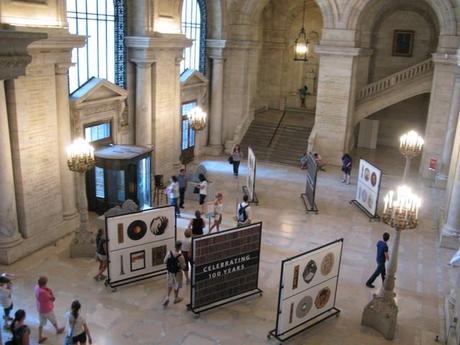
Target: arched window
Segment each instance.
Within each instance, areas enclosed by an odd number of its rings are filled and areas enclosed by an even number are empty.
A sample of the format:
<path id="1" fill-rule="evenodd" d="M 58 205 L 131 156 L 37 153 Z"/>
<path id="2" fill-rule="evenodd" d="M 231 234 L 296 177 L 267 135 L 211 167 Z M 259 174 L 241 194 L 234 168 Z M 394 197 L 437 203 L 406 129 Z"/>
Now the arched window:
<path id="1" fill-rule="evenodd" d="M 182 7 L 182 31 L 186 36 L 188 38 L 194 41 L 192 46 L 184 50 L 184 59 L 181 63 L 181 74 L 186 68 L 198 70 L 203 73 L 205 72 L 205 50 L 206 28 L 207 15 L 205 3 L 205 0 L 184 0 Z"/>
<path id="2" fill-rule="evenodd" d="M 74 91 L 92 77 L 104 78 L 123 87 L 125 86 L 125 51 L 123 43 L 125 35 L 125 27 L 126 9 L 124 0 L 67 0 L 67 14 L 70 33 L 78 35 L 87 36 L 87 44 L 82 48 L 77 48 L 72 51 L 72 62 L 77 64 L 69 70 L 69 85 L 70 93 Z"/>

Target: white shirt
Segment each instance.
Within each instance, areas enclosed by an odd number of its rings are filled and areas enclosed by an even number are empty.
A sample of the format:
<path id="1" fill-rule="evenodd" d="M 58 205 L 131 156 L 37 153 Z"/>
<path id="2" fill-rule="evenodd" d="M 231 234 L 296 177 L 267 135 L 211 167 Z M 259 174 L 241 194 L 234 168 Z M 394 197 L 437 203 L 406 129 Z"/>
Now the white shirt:
<path id="1" fill-rule="evenodd" d="M 74 337 L 79 335 L 85 332 L 84 325 L 86 322 L 84 318 L 79 314 L 77 319 L 74 322 L 74 317 L 70 311 L 69 311 L 65 314 L 65 318 L 67 319 L 68 328 L 67 329 L 67 335 Z"/>
<path id="2" fill-rule="evenodd" d="M 174 198 L 178 198 L 179 196 L 179 183 L 177 182 L 171 182 L 171 183 L 168 187 L 168 198 L 170 199 Z"/>
<path id="3" fill-rule="evenodd" d="M 0 288 L 0 304 L 1 304 L 3 308 L 7 308 L 11 306 L 12 303 L 11 290 L 6 287 L 6 285 L 1 285 Z"/>
<path id="4" fill-rule="evenodd" d="M 240 208 L 245 208 L 243 207 L 247 206 L 245 209 L 247 217 L 247 220 L 243 223 L 246 224 L 250 224 L 252 218 L 251 211 L 251 206 L 250 208 L 249 203 L 243 201 L 243 202 L 240 203 L 238 207 L 238 213 Z M 238 217 L 238 214 L 237 215 Z"/>
<path id="5" fill-rule="evenodd" d="M 182 242 L 182 251 L 187 252 L 190 254 L 191 248 L 191 238 L 187 238 L 187 236 Z"/>
<path id="6" fill-rule="evenodd" d="M 200 190 L 199 194 L 203 195 L 207 195 L 207 189 L 208 183 L 205 179 L 205 181 L 203 181 L 199 184 L 200 186 Z"/>

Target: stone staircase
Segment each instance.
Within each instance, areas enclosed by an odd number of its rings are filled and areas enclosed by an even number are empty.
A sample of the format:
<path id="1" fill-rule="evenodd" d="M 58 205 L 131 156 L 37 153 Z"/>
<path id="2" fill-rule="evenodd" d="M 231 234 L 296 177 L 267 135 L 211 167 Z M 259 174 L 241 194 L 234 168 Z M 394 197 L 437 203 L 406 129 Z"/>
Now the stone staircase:
<path id="1" fill-rule="evenodd" d="M 269 110 L 265 112 L 257 114 L 250 126 L 243 139 L 241 145 L 243 152 L 247 152 L 248 145 L 254 150 L 258 160 L 291 165 L 299 165 L 299 158 L 306 150 L 308 138 L 311 132 L 314 122 L 314 113 L 302 112 L 290 110 L 283 112 L 275 110 Z"/>
<path id="2" fill-rule="evenodd" d="M 355 124 L 364 118 L 380 110 L 407 99 L 423 93 L 427 93 L 431 91 L 434 65 L 431 59 L 428 59 L 419 63 L 402 70 L 377 81 L 367 85 L 360 90 L 357 95 L 355 107 L 355 116 L 354 120 Z"/>

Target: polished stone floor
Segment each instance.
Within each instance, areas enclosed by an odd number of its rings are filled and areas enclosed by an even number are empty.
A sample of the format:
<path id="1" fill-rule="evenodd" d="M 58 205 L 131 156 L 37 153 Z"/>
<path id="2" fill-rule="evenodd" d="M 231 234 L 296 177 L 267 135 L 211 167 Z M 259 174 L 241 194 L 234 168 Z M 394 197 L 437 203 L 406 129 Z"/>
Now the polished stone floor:
<path id="1" fill-rule="evenodd" d="M 389 344 L 379 333 L 360 325 L 361 311 L 377 290 L 366 289 L 364 282 L 374 269 L 375 243 L 384 231 L 392 231 L 382 223 L 372 222 L 348 201 L 355 198 L 356 181 L 354 176 L 350 185 L 341 184 L 339 167 L 329 166 L 319 174 L 317 194 L 318 215 L 306 214 L 299 195 L 304 189 L 305 173 L 298 168 L 264 163 L 258 165 L 256 187 L 260 205 L 252 207 L 255 220 L 263 220 L 263 234 L 260 277 L 260 287 L 264 292 L 262 297 L 252 297 L 203 314 L 197 319 L 187 312 L 183 303 L 163 309 L 161 302 L 165 292 L 165 278 L 161 277 L 124 287 L 113 293 L 92 278 L 96 271 L 96 261 L 91 259 L 69 259 L 68 252 L 69 237 L 10 266 L 0 268 L 19 275 L 15 282 L 14 297 L 15 308 L 24 308 L 28 311 L 27 324 L 32 328 L 32 344 L 36 344 L 38 323 L 32 290 L 38 275 L 47 275 L 56 296 L 56 313 L 61 324 L 66 309 L 74 298 L 78 298 L 82 303 L 96 345 L 161 344 L 208 345 L 275 344 L 265 336 L 275 325 L 281 260 L 339 238 L 344 238 L 344 249 L 337 296 L 337 307 L 342 310 L 340 317 L 330 319 L 290 340 L 287 344 L 336 345 L 372 345 Z M 438 232 L 436 224 L 443 198 L 443 190 L 430 188 L 430 181 L 413 180 L 414 189 L 424 197 L 419 228 L 403 233 L 397 279 L 397 295 L 400 311 L 396 338 L 392 343 L 404 345 L 432 345 L 436 335 L 442 335 L 443 296 L 447 294 L 454 279 L 455 270 L 446 265 L 453 252 L 438 248 L 437 243 Z M 245 178 L 234 179 L 225 157 L 204 160 L 212 180 L 217 183 L 217 189 L 224 193 L 225 205 L 224 225 L 231 228 L 237 201 Z M 356 156 L 367 157 L 383 169 L 382 198 L 388 189 L 399 184 L 403 163 L 395 149 L 382 149 L 378 152 L 362 150 Z M 178 222 L 178 233 L 182 237 L 183 230 L 197 205 L 188 201 L 186 211 Z M 48 344 L 63 344 L 63 336 L 55 336 L 51 327 L 47 326 Z M 245 164 L 240 173 L 245 174 Z M 187 301 L 189 294 L 183 291 Z"/>

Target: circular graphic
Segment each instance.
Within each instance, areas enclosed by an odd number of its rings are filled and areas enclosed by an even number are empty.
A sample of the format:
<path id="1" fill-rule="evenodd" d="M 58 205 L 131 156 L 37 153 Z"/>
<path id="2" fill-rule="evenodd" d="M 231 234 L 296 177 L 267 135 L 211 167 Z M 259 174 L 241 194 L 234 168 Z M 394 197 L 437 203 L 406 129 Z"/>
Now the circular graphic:
<path id="1" fill-rule="evenodd" d="M 327 276 L 331 271 L 334 265 L 335 259 L 334 255 L 333 253 L 329 253 L 322 259 L 321 266 L 321 274 L 325 276 Z"/>
<path id="2" fill-rule="evenodd" d="M 367 191 L 364 189 L 362 189 L 361 194 L 361 200 L 363 201 L 362 205 L 363 204 L 367 201 L 368 195 Z"/>
<path id="3" fill-rule="evenodd" d="M 371 194 L 370 193 L 367 201 L 367 203 L 368 207 L 372 209 L 373 207 L 373 198 Z"/>
<path id="4" fill-rule="evenodd" d="M 374 187 L 376 186 L 377 182 L 377 177 L 375 172 L 372 172 L 370 180 L 371 181 L 371 185 Z"/>
<path id="5" fill-rule="evenodd" d="M 142 239 L 145 235 L 147 230 L 147 227 L 144 221 L 140 220 L 136 220 L 131 223 L 128 227 L 127 232 L 128 237 L 132 240 L 138 240 Z"/>
<path id="6" fill-rule="evenodd" d="M 150 224 L 150 230 L 153 234 L 158 236 L 164 234 L 169 222 L 168 218 L 164 216 L 159 216 L 161 217 L 157 217 L 153 218 Z"/>
<path id="7" fill-rule="evenodd" d="M 317 266 L 315 262 L 316 261 L 310 260 L 306 266 L 305 267 L 302 275 L 304 280 L 307 284 L 311 282 L 314 277 L 317 270 Z"/>
<path id="8" fill-rule="evenodd" d="M 304 296 L 299 302 L 296 308 L 296 314 L 297 318 L 301 318 L 299 319 L 306 317 L 309 312 L 311 309 L 313 302 L 312 298 L 309 296 Z"/>
<path id="9" fill-rule="evenodd" d="M 368 182 L 370 178 L 370 170 L 367 168 L 365 168 L 364 173 L 364 178 L 366 182 Z"/>
<path id="10" fill-rule="evenodd" d="M 315 302 L 314 302 L 317 309 L 321 309 L 322 308 L 327 304 L 329 300 L 331 295 L 331 291 L 328 286 L 319 291 L 315 299 Z"/>

